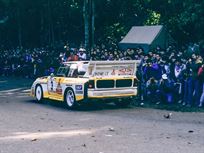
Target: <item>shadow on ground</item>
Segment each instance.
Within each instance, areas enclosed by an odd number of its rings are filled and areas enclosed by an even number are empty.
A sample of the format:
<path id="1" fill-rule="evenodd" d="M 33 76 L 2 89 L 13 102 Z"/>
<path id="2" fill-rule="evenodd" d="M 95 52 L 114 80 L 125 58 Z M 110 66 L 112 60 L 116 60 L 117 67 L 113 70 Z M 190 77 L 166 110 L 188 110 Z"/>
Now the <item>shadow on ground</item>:
<path id="1" fill-rule="evenodd" d="M 74 111 L 93 111 L 108 110 L 123 109 L 144 108 L 152 108 L 157 109 L 174 111 L 187 112 L 204 112 L 204 108 L 199 108 L 195 106 L 194 107 L 190 107 L 182 106 L 182 104 L 174 103 L 176 104 L 165 104 L 161 102 L 159 105 L 153 104 L 147 101 L 143 102 L 144 104 L 145 105 L 140 105 L 141 102 L 136 99 L 135 99 L 129 107 L 123 108 L 115 105 L 109 101 L 109 103 L 103 102 L 105 101 L 100 100 L 77 107 Z M 12 96 L 16 98 L 22 98 L 26 97 L 28 98 L 30 88 L 34 80 L 33 79 L 29 79 L 12 77 L 0 77 L 0 98 L 7 98 L 8 96 Z M 45 100 L 43 104 L 41 105 L 48 107 L 53 107 L 64 110 L 68 110 L 63 103 L 58 102 L 49 100 Z M 35 103 L 35 100 L 32 100 L 32 97 L 31 100 L 27 101 L 24 99 L 21 100 L 21 102 L 26 102 Z"/>
<path id="2" fill-rule="evenodd" d="M 90 111 L 96 111 L 109 110 L 126 109 L 131 109 L 136 108 L 132 105 L 125 107 L 120 107 L 114 104 L 115 103 L 97 102 L 90 102 L 92 103 L 82 104 L 75 108 L 70 111 L 85 111 L 83 112 Z M 63 110 L 69 110 L 63 102 L 58 102 L 51 100 L 46 100 L 48 99 L 42 101 L 44 102 L 41 103 L 37 103 L 36 100 L 28 100 L 25 102 L 32 103 L 36 103 L 34 104 L 38 105 L 36 104 L 41 105 L 44 107 L 50 107 Z"/>
<path id="3" fill-rule="evenodd" d="M 139 101 L 135 100 L 137 101 L 133 101 L 132 104 L 127 107 L 120 107 L 116 105 L 113 103 L 100 102 L 98 101 L 85 104 L 79 106 L 71 111 L 85 111 L 83 112 L 90 111 L 94 111 L 113 110 L 124 109 L 129 110 L 138 108 L 150 108 L 164 110 L 182 112 L 204 112 L 204 108 L 193 107 L 189 107 L 183 106 L 180 104 L 170 104 L 172 105 L 163 104 L 155 105 L 157 104 L 152 104 L 148 102 L 145 103 L 145 105 L 141 106 L 139 102 Z M 55 101 L 49 100 L 45 100 L 39 105 L 43 105 L 45 107 L 52 107 L 63 110 L 68 110 L 68 109 L 64 103 L 60 103 Z M 29 100 L 31 101 L 26 101 L 28 102 L 37 104 L 35 100 Z"/>

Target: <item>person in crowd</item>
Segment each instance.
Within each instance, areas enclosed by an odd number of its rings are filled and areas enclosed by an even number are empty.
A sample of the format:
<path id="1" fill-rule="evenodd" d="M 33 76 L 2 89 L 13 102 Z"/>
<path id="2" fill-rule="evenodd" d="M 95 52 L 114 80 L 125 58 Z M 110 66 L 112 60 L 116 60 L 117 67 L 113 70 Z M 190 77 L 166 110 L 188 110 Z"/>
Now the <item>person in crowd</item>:
<path id="1" fill-rule="evenodd" d="M 201 67 L 199 69 L 198 74 L 198 78 L 202 85 L 202 90 L 200 91 L 202 91 L 199 104 L 199 107 L 202 107 L 204 104 L 204 62 L 203 62 Z"/>
<path id="2" fill-rule="evenodd" d="M 181 59 L 177 59 L 173 64 L 172 62 L 171 69 L 170 77 L 174 83 L 174 89 L 175 101 L 179 101 L 177 102 L 181 103 L 183 98 L 182 95 L 182 91 L 184 83 L 183 81 L 184 77 L 183 75 L 184 73 L 184 68 L 180 60 Z"/>
<path id="3" fill-rule="evenodd" d="M 158 103 L 160 100 L 159 96 L 160 94 L 158 81 L 153 77 L 152 77 L 147 81 L 146 85 L 147 91 L 147 98 L 152 102 L 158 104 Z"/>
<path id="4" fill-rule="evenodd" d="M 151 72 L 150 72 L 152 77 L 153 77 L 158 81 L 161 79 L 162 75 L 162 70 L 160 65 L 157 60 L 158 59 L 154 59 L 152 63 Z"/>
<path id="5" fill-rule="evenodd" d="M 77 54 L 80 61 L 85 61 L 87 58 L 87 56 L 85 52 L 87 51 L 83 48 L 80 48 L 79 51 L 79 53 Z"/>
<path id="6" fill-rule="evenodd" d="M 172 103 L 173 103 L 174 99 L 175 99 L 174 92 L 174 82 L 166 75 L 168 74 L 164 74 L 163 73 L 162 78 L 160 81 L 160 85 L 159 85 L 161 96 L 161 101 L 169 104 Z"/>
<path id="7" fill-rule="evenodd" d="M 70 54 L 68 58 L 67 57 L 67 61 L 78 61 L 79 59 L 79 57 L 76 51 L 72 51 L 71 53 L 70 51 Z"/>
<path id="8" fill-rule="evenodd" d="M 107 40 L 96 45 L 90 50 L 85 50 L 81 45 L 79 52 L 76 48 L 70 48 L 70 44 L 62 45 L 61 49 L 57 49 L 56 47 L 51 47 L 47 46 L 40 48 L 26 49 L 19 47 L 15 49 L 0 49 L 0 75 L 9 76 L 37 77 L 46 74 L 48 75 L 64 62 L 71 61 L 98 60 L 108 61 L 121 60 L 140 60 L 141 64 L 138 67 L 138 71 L 137 75 L 140 80 L 139 89 L 140 101 L 151 96 L 155 96 L 156 101 L 163 101 L 167 103 L 179 102 L 183 101 L 183 105 L 188 106 L 197 106 L 202 107 L 204 102 L 203 75 L 203 57 L 199 54 L 203 53 L 203 49 L 196 43 L 191 43 L 178 49 L 175 45 L 169 45 L 166 49 L 159 47 L 152 49 L 147 53 L 140 47 L 135 49 L 129 48 L 125 50 L 120 50 L 117 45 L 118 44 L 109 38 Z M 157 96 L 159 92 L 163 97 Z"/>

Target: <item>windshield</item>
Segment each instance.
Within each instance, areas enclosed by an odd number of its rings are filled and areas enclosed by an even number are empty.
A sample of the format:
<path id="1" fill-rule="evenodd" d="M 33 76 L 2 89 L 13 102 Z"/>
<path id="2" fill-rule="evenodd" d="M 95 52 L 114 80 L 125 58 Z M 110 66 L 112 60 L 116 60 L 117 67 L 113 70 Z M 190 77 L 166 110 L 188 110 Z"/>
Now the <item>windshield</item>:
<path id="1" fill-rule="evenodd" d="M 60 67 L 58 70 L 56 75 L 59 77 L 66 77 L 70 69 L 70 66 L 66 66 L 68 67 Z"/>
<path id="2" fill-rule="evenodd" d="M 59 68 L 56 75 L 58 77 L 73 77 L 75 78 L 80 77 L 84 77 L 85 73 L 86 73 L 87 65 L 82 65 L 84 64 L 80 65 L 75 64 L 77 63 L 73 63 L 68 65 L 67 65 Z"/>

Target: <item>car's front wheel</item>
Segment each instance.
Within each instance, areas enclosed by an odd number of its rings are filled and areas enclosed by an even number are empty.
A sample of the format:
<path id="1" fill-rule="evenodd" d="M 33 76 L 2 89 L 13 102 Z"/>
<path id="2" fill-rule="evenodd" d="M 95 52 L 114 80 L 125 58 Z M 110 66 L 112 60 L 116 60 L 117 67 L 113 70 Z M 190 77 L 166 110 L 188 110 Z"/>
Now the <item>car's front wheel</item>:
<path id="1" fill-rule="evenodd" d="M 76 101 L 74 91 L 70 88 L 66 90 L 65 93 L 65 98 L 64 98 L 66 106 L 70 109 L 72 109 L 76 107 Z"/>
<path id="2" fill-rule="evenodd" d="M 39 85 L 37 85 L 35 91 L 35 95 L 37 102 L 42 102 L 43 98 L 43 91 L 41 86 Z"/>

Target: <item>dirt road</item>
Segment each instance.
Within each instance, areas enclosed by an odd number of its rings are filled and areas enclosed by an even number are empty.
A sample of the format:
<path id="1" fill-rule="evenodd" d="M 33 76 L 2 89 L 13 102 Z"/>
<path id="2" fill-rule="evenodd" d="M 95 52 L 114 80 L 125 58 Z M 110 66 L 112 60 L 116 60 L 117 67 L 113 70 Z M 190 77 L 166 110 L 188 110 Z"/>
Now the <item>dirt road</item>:
<path id="1" fill-rule="evenodd" d="M 173 114 L 169 120 L 163 116 L 169 113 L 169 111 L 165 111 L 132 107 L 124 109 L 122 109 L 110 104 L 99 104 L 90 106 L 90 108 L 83 108 L 73 111 L 68 110 L 61 105 L 54 102 L 48 101 L 42 104 L 37 104 L 32 97 L 28 97 L 29 87 L 32 81 L 23 79 L 16 79 L 0 78 L 0 153 L 204 153 L 204 113 L 191 113 L 171 112 Z"/>

